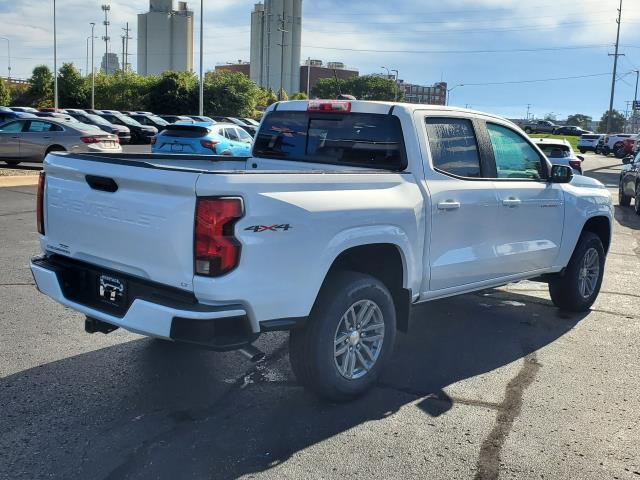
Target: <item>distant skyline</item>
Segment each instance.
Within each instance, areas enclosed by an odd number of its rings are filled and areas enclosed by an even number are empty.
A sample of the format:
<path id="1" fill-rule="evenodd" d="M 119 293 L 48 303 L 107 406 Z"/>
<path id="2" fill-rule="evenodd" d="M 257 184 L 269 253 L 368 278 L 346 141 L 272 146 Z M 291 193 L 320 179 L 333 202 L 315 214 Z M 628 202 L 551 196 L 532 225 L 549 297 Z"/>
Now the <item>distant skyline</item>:
<path id="1" fill-rule="evenodd" d="M 613 44 L 615 40 L 617 0 L 446 0 L 434 5 L 423 0 L 348 2 L 333 0 L 303 0 L 302 57 L 343 62 L 365 74 L 383 72 L 382 66 L 400 71 L 400 78 L 408 82 L 429 85 L 444 79 L 452 87 L 464 83 L 451 92 L 451 103 L 510 117 L 524 117 L 529 103 L 537 118 L 553 112 L 561 118 L 573 113 L 585 113 L 598 119 L 608 107 L 611 78 Z M 90 34 L 89 22 L 96 21 L 96 36 L 103 36 L 101 3 L 111 3 L 111 51 L 120 54 L 122 29 L 127 21 L 134 30 L 129 44 L 130 62 L 136 66 L 137 14 L 148 10 L 149 0 L 58 0 L 58 63 L 71 62 L 85 72 L 86 39 Z M 0 0 L 0 36 L 11 39 L 12 77 L 27 78 L 38 63 L 53 66 L 52 37 L 52 0 Z M 216 64 L 249 59 L 250 37 L 250 14 L 256 0 L 205 0 L 205 69 L 212 70 Z M 620 59 L 615 108 L 624 112 L 625 102 L 633 99 L 636 75 L 632 70 L 640 69 L 640 1 L 624 0 L 622 21 Z M 199 1 L 189 1 L 189 7 L 196 12 L 194 64 L 198 69 Z M 7 76 L 6 41 L 0 39 L 0 75 Z M 104 51 L 104 42 L 97 38 L 94 64 L 99 65 Z M 565 80 L 526 83 L 522 82 L 560 77 Z"/>

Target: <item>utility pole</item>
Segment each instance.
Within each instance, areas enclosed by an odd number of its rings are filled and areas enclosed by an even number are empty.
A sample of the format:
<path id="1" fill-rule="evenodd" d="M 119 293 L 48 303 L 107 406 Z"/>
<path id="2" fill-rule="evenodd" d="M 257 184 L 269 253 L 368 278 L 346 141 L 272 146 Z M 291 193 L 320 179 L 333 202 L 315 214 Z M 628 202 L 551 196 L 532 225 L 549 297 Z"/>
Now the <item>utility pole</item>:
<path id="1" fill-rule="evenodd" d="M 529 120 L 531 104 L 527 104 L 527 107 L 526 120 Z"/>
<path id="2" fill-rule="evenodd" d="M 638 98 L 638 85 L 640 77 L 640 70 L 635 70 L 632 72 L 636 73 L 636 80 L 635 91 L 634 102 L 637 102 Z"/>
<path id="3" fill-rule="evenodd" d="M 94 43 L 95 37 L 94 32 L 95 26 L 95 22 L 91 22 L 91 53 L 91 80 L 92 84 L 91 91 L 91 108 L 95 110 L 95 79 L 94 58 Z"/>
<path id="4" fill-rule="evenodd" d="M 284 70 L 284 61 L 285 39 L 285 33 L 289 33 L 285 28 L 286 21 L 285 14 L 285 4 L 283 1 L 283 8 L 281 20 L 281 25 L 278 29 L 279 32 L 281 32 L 281 49 L 280 82 L 280 89 L 278 93 L 278 100 L 282 102 L 283 94 Z"/>
<path id="5" fill-rule="evenodd" d="M 398 99 L 397 97 L 399 89 L 399 72 L 396 68 L 395 70 L 392 70 L 390 71 L 395 73 L 395 78 L 396 90 L 394 93 L 394 101 L 397 101 Z"/>
<path id="6" fill-rule="evenodd" d="M 307 87 L 306 89 L 307 93 L 307 97 L 310 98 L 310 84 L 311 64 L 311 57 L 308 57 L 307 64 Z"/>
<path id="7" fill-rule="evenodd" d="M 122 71 L 124 72 L 126 67 L 125 48 L 125 36 L 123 35 L 121 36 L 122 44 L 122 53 L 121 51 L 122 57 Z"/>
<path id="8" fill-rule="evenodd" d="M 110 38 L 108 32 L 108 28 L 110 24 L 108 18 L 108 14 L 110 11 L 110 5 L 106 4 L 102 4 L 101 8 L 104 13 L 104 19 L 103 24 L 105 28 L 105 35 L 101 38 L 105 43 L 105 72 L 108 76 L 110 69 L 109 55 L 109 44 Z"/>
<path id="9" fill-rule="evenodd" d="M 613 70 L 611 91 L 609 109 L 608 113 L 606 133 L 608 134 L 611 133 L 612 116 L 614 100 L 618 57 L 625 54 L 619 54 L 619 46 L 620 32 L 621 22 L 622 4 L 622 0 L 620 0 L 620 5 L 618 10 L 617 27 L 617 32 L 615 48 L 615 54 L 609 54 L 609 56 L 614 56 L 614 65 Z"/>
<path id="10" fill-rule="evenodd" d="M 10 82 L 11 78 L 11 55 L 10 42 L 9 38 L 4 37 L 0 37 L 0 39 L 7 41 L 7 45 L 8 63 L 8 79 Z"/>
<path id="11" fill-rule="evenodd" d="M 200 60 L 199 71 L 199 115 L 203 117 L 204 113 L 204 58 L 204 51 L 203 53 L 204 43 L 203 39 L 204 37 L 204 10 L 203 6 L 204 0 L 200 0 L 200 49 L 199 62 Z"/>
<path id="12" fill-rule="evenodd" d="M 126 22 L 126 28 L 121 29 L 126 33 L 122 37 L 124 42 L 123 53 L 123 63 L 122 70 L 127 73 L 128 70 L 128 48 L 129 40 L 133 38 L 128 34 L 130 33 L 129 24 L 130 23 Z"/>
<path id="13" fill-rule="evenodd" d="M 59 100 L 58 93 L 58 80 L 57 57 L 57 36 L 56 13 L 56 0 L 53 0 L 53 6 L 54 40 L 54 107 L 57 112 L 59 104 L 58 101 Z"/>

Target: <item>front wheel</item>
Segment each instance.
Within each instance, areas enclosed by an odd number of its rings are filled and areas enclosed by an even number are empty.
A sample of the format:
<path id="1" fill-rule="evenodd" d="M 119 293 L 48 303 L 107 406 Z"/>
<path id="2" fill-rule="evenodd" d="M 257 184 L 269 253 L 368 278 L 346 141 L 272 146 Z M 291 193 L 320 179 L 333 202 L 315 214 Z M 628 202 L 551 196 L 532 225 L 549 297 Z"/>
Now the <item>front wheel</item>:
<path id="1" fill-rule="evenodd" d="M 607 156 L 611 153 L 611 151 L 610 147 L 606 146 L 603 146 L 601 150 L 602 155 Z"/>
<path id="2" fill-rule="evenodd" d="M 532 133 L 532 129 L 527 127 L 527 128 L 524 129 L 525 133 L 530 134 Z"/>
<path id="3" fill-rule="evenodd" d="M 293 372 L 302 385 L 322 397 L 332 401 L 345 401 L 361 395 L 374 385 L 384 364 L 391 354 L 395 338 L 396 320 L 393 298 L 385 285 L 376 278 L 356 272 L 340 272 L 330 276 L 326 281 L 314 306 L 307 325 L 302 329 L 292 331 L 290 337 L 290 360 Z"/>
<path id="4" fill-rule="evenodd" d="M 583 154 L 585 154 L 587 151 L 583 149 L 580 149 L 580 153 Z"/>
<path id="5" fill-rule="evenodd" d="M 630 206 L 631 201 L 632 197 L 624 193 L 624 186 L 622 181 L 621 179 L 619 186 L 619 193 L 618 197 L 620 206 L 626 207 Z"/>
<path id="6" fill-rule="evenodd" d="M 559 309 L 575 312 L 581 312 L 588 311 L 595 301 L 599 293 L 604 273 L 605 259 L 604 247 L 599 237 L 591 232 L 584 232 L 580 238 L 569 263 L 563 275 L 558 275 L 549 282 L 549 291 L 553 302 Z"/>

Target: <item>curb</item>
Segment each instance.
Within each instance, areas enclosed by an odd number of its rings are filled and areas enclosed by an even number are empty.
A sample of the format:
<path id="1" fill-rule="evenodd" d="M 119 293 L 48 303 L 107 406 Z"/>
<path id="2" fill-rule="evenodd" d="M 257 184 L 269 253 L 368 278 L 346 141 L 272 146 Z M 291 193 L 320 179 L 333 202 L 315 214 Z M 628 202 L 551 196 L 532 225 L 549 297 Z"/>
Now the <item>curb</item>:
<path id="1" fill-rule="evenodd" d="M 17 176 L 0 176 L 0 188 L 3 187 L 30 186 L 34 186 L 38 184 L 39 175 L 21 175 Z"/>

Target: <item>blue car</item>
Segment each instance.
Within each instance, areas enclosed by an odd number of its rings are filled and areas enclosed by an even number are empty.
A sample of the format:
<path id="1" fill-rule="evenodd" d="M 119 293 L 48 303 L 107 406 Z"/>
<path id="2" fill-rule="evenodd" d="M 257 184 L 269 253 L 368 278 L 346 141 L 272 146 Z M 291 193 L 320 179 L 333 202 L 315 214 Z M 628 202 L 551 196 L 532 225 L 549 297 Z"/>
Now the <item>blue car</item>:
<path id="1" fill-rule="evenodd" d="M 152 139 L 152 153 L 172 153 L 185 154 L 208 155 L 250 156 L 253 138 L 241 128 L 233 124 L 202 122 L 190 123 L 178 122 L 169 126 Z"/>

